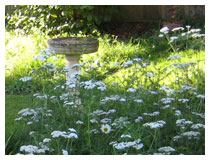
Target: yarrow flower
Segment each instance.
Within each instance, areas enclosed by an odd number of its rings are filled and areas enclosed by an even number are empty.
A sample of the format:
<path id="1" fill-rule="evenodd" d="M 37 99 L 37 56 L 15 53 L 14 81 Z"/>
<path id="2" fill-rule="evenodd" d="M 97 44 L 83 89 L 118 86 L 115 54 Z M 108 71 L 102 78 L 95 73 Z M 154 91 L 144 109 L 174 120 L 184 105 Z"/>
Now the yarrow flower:
<path id="1" fill-rule="evenodd" d="M 157 116 L 161 113 L 158 111 L 156 111 L 152 113 L 142 113 L 146 116 Z"/>
<path id="2" fill-rule="evenodd" d="M 162 27 L 164 28 L 160 29 L 160 32 L 165 34 L 169 33 L 169 28 L 167 27 Z"/>
<path id="3" fill-rule="evenodd" d="M 123 66 L 125 67 L 128 67 L 132 65 L 134 62 L 132 61 L 128 61 L 126 62 L 125 63 Z"/>
<path id="4" fill-rule="evenodd" d="M 152 122 L 143 124 L 144 127 L 150 127 L 152 129 L 161 128 L 167 123 L 165 121 L 161 120 L 160 120 L 156 122 Z"/>
<path id="5" fill-rule="evenodd" d="M 160 152 L 162 152 L 166 154 L 171 154 L 169 153 L 177 151 L 173 148 L 169 146 L 164 146 L 166 147 L 162 147 L 157 150 Z"/>
<path id="6" fill-rule="evenodd" d="M 32 80 L 32 77 L 23 77 L 19 79 L 19 80 L 24 82 Z"/>
<path id="7" fill-rule="evenodd" d="M 130 88 L 126 91 L 128 92 L 132 92 L 132 93 L 137 91 L 137 90 L 133 88 Z"/>
<path id="8" fill-rule="evenodd" d="M 106 134 L 110 133 L 111 131 L 111 126 L 107 124 L 103 124 L 101 128 L 101 131 Z"/>
<path id="9" fill-rule="evenodd" d="M 177 55 L 176 53 L 176 55 L 168 57 L 168 60 L 181 59 L 182 57 Z"/>

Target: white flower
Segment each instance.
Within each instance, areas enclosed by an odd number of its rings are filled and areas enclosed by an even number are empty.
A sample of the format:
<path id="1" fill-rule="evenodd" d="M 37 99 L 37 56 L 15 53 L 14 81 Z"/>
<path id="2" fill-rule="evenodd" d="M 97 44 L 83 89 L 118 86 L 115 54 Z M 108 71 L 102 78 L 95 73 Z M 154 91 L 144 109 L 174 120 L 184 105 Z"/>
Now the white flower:
<path id="1" fill-rule="evenodd" d="M 42 61 L 42 62 L 46 61 L 47 57 L 48 58 L 50 57 L 46 55 L 38 55 L 38 56 L 34 58 L 34 60 L 38 59 Z"/>
<path id="2" fill-rule="evenodd" d="M 49 138 L 45 138 L 43 141 L 43 143 L 46 143 L 51 142 L 51 139 Z"/>
<path id="3" fill-rule="evenodd" d="M 190 127 L 193 129 L 196 129 L 205 128 L 205 125 L 204 125 L 200 123 L 196 123 L 198 124 L 194 124 Z"/>
<path id="4" fill-rule="evenodd" d="M 144 146 L 145 145 L 141 143 L 141 144 L 134 145 L 133 148 L 136 148 L 134 149 L 139 150 L 143 148 Z"/>
<path id="5" fill-rule="evenodd" d="M 143 60 L 140 58 L 135 58 L 134 57 L 133 61 L 139 62 Z"/>
<path id="6" fill-rule="evenodd" d="M 130 135 L 123 135 L 125 134 L 121 135 L 121 138 L 132 138 L 132 136 Z"/>
<path id="7" fill-rule="evenodd" d="M 132 65 L 133 63 L 133 61 L 128 61 L 126 62 L 125 63 L 123 66 L 125 67 L 128 67 Z"/>
<path id="8" fill-rule="evenodd" d="M 175 27 L 177 28 L 173 28 L 172 31 L 175 32 L 181 30 L 183 31 L 185 29 L 182 27 Z"/>
<path id="9" fill-rule="evenodd" d="M 160 31 L 160 32 L 165 34 L 169 33 L 169 28 L 167 27 L 163 27 Z"/>
<path id="10" fill-rule="evenodd" d="M 135 99 L 134 101 L 138 103 L 142 103 L 144 101 L 141 99 Z"/>
<path id="11" fill-rule="evenodd" d="M 195 97 L 199 98 L 203 98 L 204 100 L 205 96 L 206 95 L 202 95 L 200 94 Z"/>
<path id="12" fill-rule="evenodd" d="M 67 129 L 71 132 L 75 132 L 76 134 L 76 130 L 73 128 L 71 128 Z"/>
<path id="13" fill-rule="evenodd" d="M 68 151 L 63 149 L 62 148 L 63 155 L 68 155 Z"/>
<path id="14" fill-rule="evenodd" d="M 160 152 L 162 152 L 170 154 L 171 152 L 175 152 L 176 150 L 173 148 L 169 146 L 165 146 L 167 147 L 162 147 L 157 150 Z"/>
<path id="15" fill-rule="evenodd" d="M 32 80 L 32 77 L 23 77 L 18 80 L 20 80 L 24 82 L 31 80 Z"/>
<path id="16" fill-rule="evenodd" d="M 120 98 L 120 100 L 118 101 L 125 102 L 126 100 L 126 98 Z"/>
<path id="17" fill-rule="evenodd" d="M 82 124 L 85 123 L 79 120 L 75 123 L 78 124 Z"/>
<path id="18" fill-rule="evenodd" d="M 170 105 L 166 105 L 162 107 L 161 108 L 161 109 L 165 109 L 170 108 Z"/>
<path id="19" fill-rule="evenodd" d="M 200 134 L 200 132 L 190 131 L 186 132 L 185 132 L 181 134 L 181 136 L 185 136 L 189 138 L 187 139 L 193 139 L 191 138 L 198 139 L 200 138 L 198 137 Z"/>
<path id="20" fill-rule="evenodd" d="M 164 37 L 164 34 L 160 34 L 159 36 L 160 38 Z"/>
<path id="21" fill-rule="evenodd" d="M 173 141 L 178 141 L 181 137 L 182 139 L 182 137 L 178 135 L 174 137 L 173 136 Z"/>
<path id="22" fill-rule="evenodd" d="M 108 123 L 111 123 L 111 119 L 107 118 L 105 118 L 101 120 L 101 123 L 106 123 L 104 124 Z"/>
<path id="23" fill-rule="evenodd" d="M 193 124 L 193 122 L 192 121 L 188 121 L 185 119 L 178 119 L 176 122 L 176 126 L 178 126 L 184 129 L 186 125 Z"/>
<path id="24" fill-rule="evenodd" d="M 171 36 L 173 37 L 170 37 L 170 42 L 175 42 L 173 41 L 179 38 L 180 37 L 175 36 Z"/>
<path id="25" fill-rule="evenodd" d="M 144 115 L 149 116 L 157 116 L 161 113 L 158 111 L 151 113 L 143 113 Z"/>
<path id="26" fill-rule="evenodd" d="M 30 125 L 34 123 L 30 121 L 26 123 L 28 124 L 26 125 Z"/>
<path id="27" fill-rule="evenodd" d="M 143 117 L 139 116 L 136 120 L 135 118 L 135 123 L 137 123 L 141 121 L 142 119 L 143 121 Z"/>
<path id="28" fill-rule="evenodd" d="M 192 114 L 199 116 L 204 119 L 205 118 L 205 114 L 203 113 L 192 112 Z"/>
<path id="29" fill-rule="evenodd" d="M 158 128 L 162 128 L 166 123 L 165 121 L 161 120 L 160 120 L 156 122 L 152 122 L 143 124 L 144 127 L 150 127 L 152 129 Z"/>
<path id="30" fill-rule="evenodd" d="M 132 93 L 137 91 L 137 90 L 133 88 L 130 88 L 126 91 L 128 92 L 132 92 Z"/>
<path id="31" fill-rule="evenodd" d="M 25 108 L 27 109 L 23 109 L 18 112 L 18 114 L 22 114 L 20 115 L 25 116 L 33 115 L 37 112 L 35 110 L 30 108 Z"/>
<path id="32" fill-rule="evenodd" d="M 162 98 L 161 101 L 165 104 L 171 103 L 171 102 L 176 99 L 173 98 Z"/>
<path id="33" fill-rule="evenodd" d="M 95 119 L 91 119 L 90 122 L 93 123 L 97 123 L 99 122 Z"/>
<path id="34" fill-rule="evenodd" d="M 53 131 L 51 134 L 52 137 L 55 138 L 62 136 L 63 136 L 67 133 L 66 132 L 58 131 Z"/>
<path id="35" fill-rule="evenodd" d="M 36 133 L 34 132 L 36 131 L 30 131 L 29 134 L 30 136 Z"/>
<path id="36" fill-rule="evenodd" d="M 104 123 L 101 128 L 101 131 L 106 134 L 110 133 L 111 131 L 111 126 L 107 124 L 104 125 Z"/>
<path id="37" fill-rule="evenodd" d="M 68 139 L 73 138 L 78 139 L 78 135 L 75 133 L 71 133 L 68 135 L 64 135 L 64 138 L 70 138 Z"/>
<path id="38" fill-rule="evenodd" d="M 121 64 L 118 62 L 113 65 L 116 67 L 117 67 Z"/>
<path id="39" fill-rule="evenodd" d="M 24 146 L 26 145 L 20 147 L 20 151 L 30 153 L 34 154 L 32 153 L 37 153 L 39 150 L 40 149 L 36 146 L 30 145 Z"/>
<path id="40" fill-rule="evenodd" d="M 180 110 L 176 110 L 175 113 L 176 116 L 180 116 L 182 114 Z"/>
<path id="41" fill-rule="evenodd" d="M 188 30 L 192 27 L 190 25 L 186 25 L 186 27 Z"/>
<path id="42" fill-rule="evenodd" d="M 185 103 L 189 101 L 189 99 L 178 99 L 179 102 Z"/>
<path id="43" fill-rule="evenodd" d="M 181 59 L 183 57 L 176 55 L 168 57 L 168 60 Z"/>
<path id="44" fill-rule="evenodd" d="M 100 132 L 96 129 L 92 129 L 91 131 L 90 129 L 90 133 L 96 134 Z"/>

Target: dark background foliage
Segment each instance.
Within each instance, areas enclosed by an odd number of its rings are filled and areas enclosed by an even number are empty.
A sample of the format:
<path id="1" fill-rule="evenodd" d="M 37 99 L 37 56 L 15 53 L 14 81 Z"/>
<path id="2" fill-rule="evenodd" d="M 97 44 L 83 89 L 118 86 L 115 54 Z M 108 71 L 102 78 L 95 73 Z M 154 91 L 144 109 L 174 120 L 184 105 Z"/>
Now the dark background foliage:
<path id="1" fill-rule="evenodd" d="M 83 5 L 78 6 L 76 5 L 70 6 L 72 5 L 22 5 L 13 7 L 10 11 L 6 12 L 6 29 L 10 30 L 19 28 L 25 30 L 25 33 L 30 33 L 33 27 L 39 28 L 41 31 L 45 32 L 49 35 L 57 35 L 65 33 L 69 34 L 73 33 L 75 34 L 81 31 L 86 34 L 94 33 L 102 23 L 110 22 L 114 18 L 120 14 L 118 6 L 105 6 Z"/>

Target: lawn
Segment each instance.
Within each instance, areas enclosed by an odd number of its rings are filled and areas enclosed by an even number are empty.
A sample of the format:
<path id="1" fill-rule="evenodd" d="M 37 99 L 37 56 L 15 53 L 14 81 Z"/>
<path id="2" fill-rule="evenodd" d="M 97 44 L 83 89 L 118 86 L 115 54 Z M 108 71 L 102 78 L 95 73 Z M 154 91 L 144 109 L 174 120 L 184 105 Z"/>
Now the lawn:
<path id="1" fill-rule="evenodd" d="M 93 155 L 116 154 L 141 154 L 145 155 L 154 154 L 170 154 L 201 155 L 205 154 L 205 72 L 204 68 L 205 60 L 205 37 L 200 30 L 191 29 L 187 27 L 184 32 L 180 30 L 173 35 L 163 31 L 154 31 L 153 35 L 148 37 L 138 37 L 123 41 L 112 35 L 101 35 L 97 37 L 99 41 L 99 50 L 95 53 L 81 56 L 80 66 L 82 71 L 80 78 L 80 85 L 65 82 L 65 57 L 52 54 L 46 47 L 46 40 L 50 38 L 44 34 L 36 33 L 29 35 L 18 35 L 12 32 L 6 32 L 6 145 L 6 154 L 46 154 L 50 155 L 61 154 L 89 154 Z M 79 87 L 81 95 L 69 97 L 68 88 L 74 86 Z M 77 104 L 78 99 L 82 100 L 82 105 Z M 39 57 L 45 57 L 44 61 Z"/>

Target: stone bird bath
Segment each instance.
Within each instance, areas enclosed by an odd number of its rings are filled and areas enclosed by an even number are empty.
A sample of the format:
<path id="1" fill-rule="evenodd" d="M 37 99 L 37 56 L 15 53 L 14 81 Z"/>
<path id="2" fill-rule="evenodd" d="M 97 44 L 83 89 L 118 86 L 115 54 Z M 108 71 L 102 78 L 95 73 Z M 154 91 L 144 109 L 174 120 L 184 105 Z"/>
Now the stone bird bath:
<path id="1" fill-rule="evenodd" d="M 65 38 L 61 38 L 51 39 L 47 42 L 50 49 L 54 50 L 56 54 L 64 54 L 66 57 L 66 65 L 68 70 L 66 75 L 67 83 L 70 79 L 71 81 L 71 75 L 73 75 L 79 71 L 80 70 L 79 67 L 74 67 L 75 64 L 79 64 L 80 57 L 82 54 L 86 54 L 90 53 L 97 52 L 99 46 L 99 42 L 97 39 L 80 37 L 69 37 Z M 76 91 L 72 89 L 69 89 L 69 92 L 70 96 L 77 96 L 79 95 L 79 91 L 77 88 Z M 80 102 L 77 103 L 81 103 L 81 99 Z M 76 83 L 79 84 L 79 82 Z"/>

